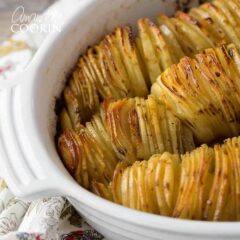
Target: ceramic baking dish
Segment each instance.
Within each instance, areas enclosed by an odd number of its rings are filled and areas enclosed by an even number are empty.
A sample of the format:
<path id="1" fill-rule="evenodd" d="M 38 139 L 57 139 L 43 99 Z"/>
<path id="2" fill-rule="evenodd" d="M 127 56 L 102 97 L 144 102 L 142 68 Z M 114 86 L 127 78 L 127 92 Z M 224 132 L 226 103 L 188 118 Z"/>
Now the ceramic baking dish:
<path id="1" fill-rule="evenodd" d="M 118 25 L 127 24 L 135 25 L 138 18 L 146 16 L 154 18 L 161 13 L 172 14 L 175 10 L 177 1 L 169 0 L 81 0 L 75 7 L 74 13 L 68 17 L 61 33 L 54 34 L 47 39 L 28 68 L 13 80 L 1 81 L 0 104 L 0 170 L 1 174 L 6 180 L 8 185 L 15 195 L 27 199 L 33 199 L 44 196 L 62 195 L 67 197 L 85 219 L 97 230 L 110 240 L 143 239 L 191 240 L 204 239 L 226 239 L 231 240 L 240 238 L 240 223 L 220 222 L 222 223 L 182 220 L 159 216 L 129 209 L 103 199 L 86 190 L 78 185 L 65 169 L 57 153 L 54 141 L 55 117 L 54 112 L 55 98 L 59 96 L 67 75 L 75 63 L 79 54 L 85 50 L 87 46 L 97 42 L 102 36 Z"/>

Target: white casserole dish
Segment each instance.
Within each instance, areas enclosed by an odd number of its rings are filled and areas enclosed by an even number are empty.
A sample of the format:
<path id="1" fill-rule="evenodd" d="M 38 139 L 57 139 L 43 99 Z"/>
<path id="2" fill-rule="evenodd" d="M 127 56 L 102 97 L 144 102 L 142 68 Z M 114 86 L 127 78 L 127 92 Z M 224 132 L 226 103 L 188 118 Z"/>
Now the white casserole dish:
<path id="1" fill-rule="evenodd" d="M 69 200 L 94 228 L 111 240 L 136 239 L 162 239 L 196 240 L 205 239 L 227 239 L 231 240 L 240 238 L 240 223 L 221 222 L 220 223 L 182 220 L 159 216 L 129 209 L 102 199 L 79 186 L 65 169 L 56 151 L 54 140 L 55 118 L 54 112 L 55 98 L 59 95 L 67 75 L 74 65 L 80 53 L 84 51 L 88 45 L 95 43 L 106 33 L 118 25 L 127 24 L 135 25 L 138 18 L 148 16 L 154 18 L 161 13 L 172 14 L 175 8 L 174 0 L 163 1 L 157 0 L 81 0 L 73 15 L 69 16 L 61 33 L 53 35 L 45 41 L 44 45 L 37 54 L 29 67 L 13 81 L 1 82 L 0 103 L 0 158 L 1 174 L 6 180 L 10 188 L 16 196 L 31 200 L 39 197 L 46 196 L 62 195 L 67 196 Z"/>

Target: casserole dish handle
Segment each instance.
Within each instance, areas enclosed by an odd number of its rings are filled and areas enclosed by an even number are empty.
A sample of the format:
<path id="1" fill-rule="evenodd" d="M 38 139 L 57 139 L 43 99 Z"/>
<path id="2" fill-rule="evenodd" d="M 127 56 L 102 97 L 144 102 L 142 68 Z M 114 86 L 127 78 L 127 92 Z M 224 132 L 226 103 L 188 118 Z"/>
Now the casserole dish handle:
<path id="1" fill-rule="evenodd" d="M 23 116 L 21 99 L 22 94 L 22 85 L 31 80 L 26 77 L 28 74 L 28 69 L 20 73 L 15 75 L 10 79 L 0 81 L 0 112 L 1 110 L 0 119 L 0 175 L 6 182 L 8 186 L 15 196 L 28 200 L 32 200 L 44 196 L 53 196 L 62 195 L 62 194 L 59 188 L 59 184 L 55 180 L 57 176 L 55 172 L 50 169 L 43 169 L 41 162 L 43 161 L 34 150 L 34 143 L 33 138 L 29 140 L 29 136 L 26 131 L 26 118 L 29 116 Z"/>

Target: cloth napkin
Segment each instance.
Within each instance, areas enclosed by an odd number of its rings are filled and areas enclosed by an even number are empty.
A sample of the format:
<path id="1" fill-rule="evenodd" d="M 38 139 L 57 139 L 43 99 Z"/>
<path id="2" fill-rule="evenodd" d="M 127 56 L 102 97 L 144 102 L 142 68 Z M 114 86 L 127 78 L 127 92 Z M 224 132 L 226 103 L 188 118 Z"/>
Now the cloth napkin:
<path id="1" fill-rule="evenodd" d="M 30 203 L 21 200 L 15 197 L 7 187 L 4 181 L 0 177 L 0 239 L 7 240 L 83 240 L 101 240 L 105 238 L 89 226 L 74 209 L 64 197 L 55 197 L 39 199 Z M 22 31 L 15 34 L 9 39 L 4 42 L 0 47 L 0 81 L 7 78 L 26 67 L 29 63 L 37 50 L 41 45 L 44 40 L 50 33 L 46 32 L 40 32 Z M 65 16 L 73 12 L 75 4 L 81 4 L 81 1 L 88 1 L 86 0 L 59 0 L 44 12 L 39 18 L 37 22 L 32 22 L 29 24 L 58 24 L 58 26 L 64 24 Z M 197 0 L 167 0 L 178 3 L 179 6 L 185 8 Z"/>

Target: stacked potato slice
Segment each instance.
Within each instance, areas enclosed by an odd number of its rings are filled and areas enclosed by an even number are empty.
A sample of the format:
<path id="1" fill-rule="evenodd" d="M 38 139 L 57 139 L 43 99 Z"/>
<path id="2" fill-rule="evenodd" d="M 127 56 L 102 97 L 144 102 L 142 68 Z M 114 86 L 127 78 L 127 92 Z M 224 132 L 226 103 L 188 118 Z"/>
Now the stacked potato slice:
<path id="1" fill-rule="evenodd" d="M 58 149 L 64 163 L 67 168 L 71 174 L 78 182 L 78 183 L 86 188 L 90 188 L 92 180 L 98 181 L 102 183 L 107 183 L 112 180 L 113 173 L 118 161 L 115 152 L 114 152 L 111 140 L 107 132 L 105 124 L 103 120 L 102 112 L 93 116 L 92 121 L 87 123 L 85 128 L 82 124 L 79 131 L 75 131 L 68 128 L 64 129 L 64 132 L 60 136 L 58 140 Z"/>
<path id="2" fill-rule="evenodd" d="M 206 147 L 200 151 L 196 150 L 191 153 L 184 156 L 182 162 L 181 180 L 177 202 L 173 214 L 174 217 L 193 219 L 200 219 L 216 221 L 240 221 L 240 209 L 239 205 L 240 195 L 240 187 L 239 189 L 240 179 L 239 171 L 240 163 L 240 137 L 226 140 L 225 144 L 221 145 L 215 145 L 213 150 Z"/>
<path id="3" fill-rule="evenodd" d="M 240 176 L 239 172 L 240 166 L 240 137 L 238 138 L 228 139 L 222 146 L 216 145 L 213 150 L 206 145 L 204 145 L 191 152 L 181 156 L 167 153 L 152 156 L 148 161 L 136 162 L 132 166 L 127 166 L 121 163 L 115 169 L 113 181 L 110 186 L 104 188 L 111 200 L 115 202 L 131 208 L 147 212 L 180 218 L 204 220 L 223 221 L 225 220 L 232 221 L 240 220 Z M 98 191 L 94 191 L 102 196 L 104 195 Z"/>
<path id="4" fill-rule="evenodd" d="M 99 145 L 97 141 L 85 130 L 83 130 L 78 133 L 70 130 L 66 130 L 60 137 L 58 141 L 58 148 L 63 161 L 68 170 L 77 181 L 81 185 L 86 188 L 90 187 L 92 180 L 95 180 L 104 183 L 108 183 L 112 179 L 112 175 L 114 170 L 117 163 L 115 156 L 109 158 L 109 154 L 102 145 Z"/>
<path id="5" fill-rule="evenodd" d="M 77 131 L 68 128 L 67 123 L 62 124 L 63 133 L 58 140 L 58 148 L 64 162 L 71 173 L 82 186 L 89 188 L 93 180 L 102 183 L 106 183 L 112 180 L 114 170 L 119 159 L 129 163 L 139 160 L 145 159 L 156 153 L 162 153 L 165 151 L 176 153 L 181 153 L 194 149 L 194 144 L 192 132 L 177 118 L 170 112 L 166 110 L 165 104 L 160 103 L 154 96 L 149 96 L 147 100 L 140 98 L 132 98 L 115 101 L 108 100 L 104 102 L 99 114 L 94 115 L 91 121 L 86 123 L 85 127 L 78 122 L 79 127 Z M 60 122 L 64 122 L 63 118 Z"/>
<path id="6" fill-rule="evenodd" d="M 160 15 L 157 20 L 158 25 L 155 24 L 148 19 L 140 19 L 138 23 L 139 35 L 136 40 L 138 47 L 147 69 L 148 75 L 152 83 L 154 83 L 159 75 L 168 67 L 177 62 L 184 56 L 193 57 L 195 54 L 204 49 L 225 44 L 233 43 L 240 49 L 240 39 L 239 35 L 240 23 L 240 8 L 238 0 L 223 1 L 221 0 L 216 0 L 211 3 L 207 3 L 192 9 L 188 13 L 176 12 L 175 17 L 168 17 L 164 15 Z"/>
<path id="7" fill-rule="evenodd" d="M 233 43 L 239 48 L 240 47 L 239 26 L 240 28 L 239 21 L 239 15 L 240 5 L 238 0 L 216 0 L 211 3 L 207 3 L 200 6 L 201 7 L 191 9 L 190 14 L 193 18 L 197 19 L 202 26 L 207 30 L 208 34 L 213 40 L 214 44 Z"/>
<path id="8" fill-rule="evenodd" d="M 177 62 L 180 58 L 184 56 L 184 53 L 179 45 L 178 41 L 173 34 L 169 34 L 169 32 L 166 27 L 160 28 L 147 18 L 138 20 L 139 37 L 136 38 L 137 45 L 140 51 L 142 57 L 146 66 L 147 71 L 150 79 L 153 84 L 162 71 L 163 71 L 172 64 Z M 177 50 L 175 53 L 171 45 L 174 45 Z"/>
<path id="9" fill-rule="evenodd" d="M 117 27 L 113 33 L 108 35 L 97 45 L 90 48 L 81 57 L 63 92 L 63 107 L 58 119 L 60 128 L 58 142 L 58 149 L 65 166 L 80 185 L 107 199 L 131 208 L 152 213 L 181 218 L 212 220 L 240 220 L 240 138 L 229 139 L 222 145 L 216 145 L 212 148 L 205 145 L 193 150 L 195 144 L 211 143 L 220 139 L 240 135 L 240 4 L 239 0 L 215 0 L 192 9 L 187 13 L 177 11 L 174 17 L 159 16 L 156 24 L 147 18 L 139 19 L 138 24 L 138 36 L 134 39 L 130 27 Z M 147 94 L 152 83 L 151 95 Z"/>
<path id="10" fill-rule="evenodd" d="M 171 18 L 164 15 L 158 16 L 158 24 L 155 24 L 147 18 L 140 19 L 138 23 L 138 35 L 134 41 L 130 27 L 119 27 L 113 33 L 108 35 L 97 45 L 89 49 L 80 59 L 76 69 L 73 73 L 67 87 L 64 91 L 64 97 L 66 108 L 66 112 L 70 115 L 74 115 L 74 119 L 79 119 L 83 124 L 90 119 L 92 114 L 96 112 L 99 107 L 99 101 L 111 97 L 118 99 L 135 96 L 144 97 L 148 94 L 149 79 L 153 84 L 159 75 L 167 68 L 176 63 L 184 56 L 188 56 L 192 57 L 201 50 L 223 44 L 233 43 L 240 49 L 240 15 L 239 13 L 240 9 L 238 0 L 216 0 L 211 3 L 207 3 L 195 8 L 191 9 L 188 14 L 179 11 Z M 72 122 L 73 128 L 76 122 Z"/>
<path id="11" fill-rule="evenodd" d="M 161 153 L 165 151 L 176 153 L 182 153 L 193 149 L 194 145 L 192 133 L 184 124 L 169 111 L 167 110 L 165 105 L 158 101 L 155 97 L 150 95 L 146 100 L 138 97 L 134 98 L 120 100 L 109 104 L 106 109 L 106 124 L 108 129 L 117 154 L 120 159 L 132 162 L 142 159 L 146 159 L 156 153 Z"/>
<path id="12" fill-rule="evenodd" d="M 116 202 L 128 207 L 143 211 L 164 215 L 171 215 L 176 197 L 178 186 L 179 177 L 177 176 L 179 173 L 179 164 L 180 160 L 177 155 L 172 155 L 168 153 L 165 153 L 161 155 L 153 155 L 148 161 L 136 162 L 131 166 L 127 167 L 120 163 L 117 167 L 114 173 L 114 178 L 111 187 L 112 187 L 113 199 Z"/>
<path id="13" fill-rule="evenodd" d="M 208 49 L 196 55 L 196 59 L 191 59 L 187 57 L 183 58 L 178 65 L 173 65 L 169 68 L 159 77 L 157 81 L 152 87 L 152 94 L 160 98 L 171 110 L 191 127 L 199 142 L 203 143 L 212 141 L 221 137 L 237 136 L 240 131 L 240 125 L 239 121 L 240 117 L 240 64 L 239 66 L 240 55 L 234 44 L 213 49 Z"/>
<path id="14" fill-rule="evenodd" d="M 207 206 L 209 193 L 211 188 L 214 176 L 214 163 L 218 160 L 214 160 L 214 150 L 204 145 L 195 150 L 182 156 L 181 168 L 180 183 L 178 191 L 178 194 L 174 209 L 172 213 L 172 216 L 180 218 L 193 219 L 204 219 L 204 210 Z"/>
<path id="15" fill-rule="evenodd" d="M 69 115 L 74 115 L 74 119 L 78 119 L 83 123 L 90 119 L 92 114 L 99 108 L 99 99 L 105 99 L 109 97 L 113 97 L 117 99 L 129 96 L 138 96 L 143 97 L 147 95 L 148 93 L 147 81 L 144 75 L 143 64 L 135 44 L 132 38 L 131 27 L 119 27 L 111 34 L 106 36 L 99 45 L 89 49 L 85 55 L 81 56 L 77 67 L 64 91 L 64 99 L 66 104 L 66 108 Z"/>

